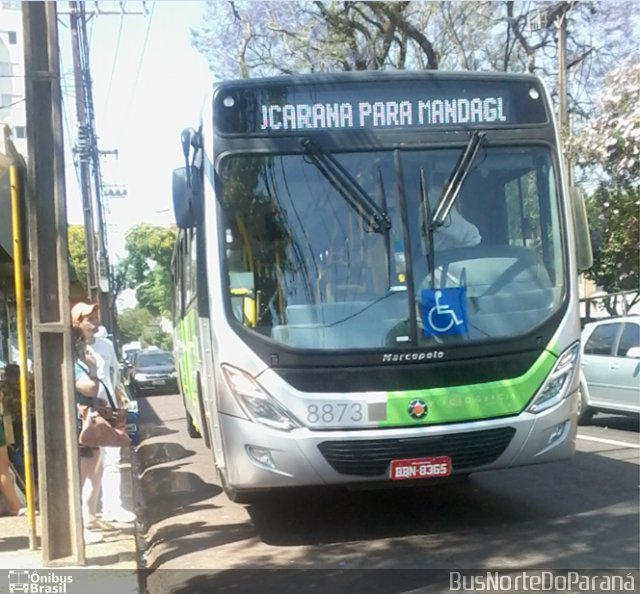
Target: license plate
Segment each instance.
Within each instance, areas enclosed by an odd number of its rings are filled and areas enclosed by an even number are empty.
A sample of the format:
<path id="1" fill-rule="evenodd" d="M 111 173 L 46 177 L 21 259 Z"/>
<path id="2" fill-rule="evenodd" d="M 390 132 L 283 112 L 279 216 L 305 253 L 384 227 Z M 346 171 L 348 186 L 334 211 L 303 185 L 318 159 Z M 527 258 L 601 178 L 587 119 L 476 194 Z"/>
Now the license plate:
<path id="1" fill-rule="evenodd" d="M 391 461 L 390 470 L 390 476 L 392 480 L 410 480 L 434 478 L 446 477 L 451 474 L 451 459 L 447 456 L 437 456 L 437 457 L 394 460 Z"/>
<path id="2" fill-rule="evenodd" d="M 165 385 L 165 380 L 152 380 L 152 385 Z"/>

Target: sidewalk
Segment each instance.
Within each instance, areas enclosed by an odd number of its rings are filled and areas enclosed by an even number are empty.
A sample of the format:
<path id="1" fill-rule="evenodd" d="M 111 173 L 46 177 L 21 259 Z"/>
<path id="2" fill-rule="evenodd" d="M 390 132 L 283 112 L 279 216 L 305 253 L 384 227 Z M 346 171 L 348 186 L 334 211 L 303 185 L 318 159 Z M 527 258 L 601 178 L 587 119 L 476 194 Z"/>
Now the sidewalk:
<path id="1" fill-rule="evenodd" d="M 104 538 L 103 542 L 85 546 L 86 565 L 82 568 L 118 570 L 113 573 L 123 577 L 126 584 L 119 585 L 117 589 L 120 594 L 138 593 L 136 532 L 134 524 L 115 524 L 118 530 L 101 532 Z M 40 548 L 41 522 L 40 516 L 36 516 L 36 532 L 38 536 L 37 550 L 33 551 L 29 549 L 29 531 L 26 517 L 0 517 L 0 569 L 43 569 L 42 552 Z M 122 478 L 123 501 L 126 507 L 133 509 L 131 465 L 127 456 L 123 455 Z M 55 570 L 64 568 L 49 568 Z"/>
<path id="2" fill-rule="evenodd" d="M 135 533 L 134 527 L 130 525 L 113 532 L 103 532 L 104 542 L 85 546 L 86 563 L 85 567 L 110 569 L 129 570 L 133 574 L 137 567 L 136 558 Z M 41 549 L 33 551 L 29 549 L 29 533 L 26 517 L 0 517 L 0 569 L 38 569 L 43 567 Z M 40 523 L 40 516 L 36 517 L 37 535 L 41 534 Z"/>

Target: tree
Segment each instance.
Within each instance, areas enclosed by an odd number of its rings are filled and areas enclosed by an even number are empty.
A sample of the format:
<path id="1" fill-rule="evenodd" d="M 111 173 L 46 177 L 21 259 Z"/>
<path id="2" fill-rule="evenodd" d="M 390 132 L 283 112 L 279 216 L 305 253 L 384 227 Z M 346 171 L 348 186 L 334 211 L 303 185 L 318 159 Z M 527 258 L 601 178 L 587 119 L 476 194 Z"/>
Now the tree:
<path id="1" fill-rule="evenodd" d="M 212 71 L 217 78 L 229 78 L 342 70 L 395 69 L 497 70 L 534 73 L 543 78 L 550 90 L 552 98 L 557 98 L 558 28 L 563 21 L 567 35 L 568 106 L 575 127 L 580 127 L 593 113 L 605 116 L 614 106 L 597 106 L 593 99 L 607 84 L 604 77 L 627 57 L 637 64 L 640 54 L 640 38 L 637 34 L 640 4 L 576 1 L 540 2 L 536 1 L 466 2 L 378 2 L 344 1 L 259 2 L 245 0 L 224 3 L 208 0 L 202 26 L 191 31 L 194 46 L 207 57 Z M 640 154 L 627 152 L 625 157 L 614 160 L 610 165 L 618 170 L 614 176 L 611 169 L 608 174 L 613 186 L 603 186 L 592 198 L 596 205 L 615 204 L 610 212 L 597 211 L 608 224 L 601 229 L 596 225 L 610 256 L 600 262 L 598 253 L 592 273 L 605 283 L 609 290 L 637 283 L 636 267 L 628 267 L 633 240 L 621 242 L 619 238 L 629 236 L 627 222 L 614 213 L 630 213 L 638 192 L 637 185 L 621 182 L 620 176 L 628 170 L 628 179 L 636 175 Z M 601 156 L 615 156 L 629 140 L 638 128 L 619 129 L 614 142 L 604 123 L 597 134 L 610 140 L 611 145 L 598 147 Z M 584 147 L 580 159 L 594 163 L 595 153 Z M 610 267 L 620 265 L 624 270 L 613 271 Z"/>
<path id="2" fill-rule="evenodd" d="M 68 246 L 70 282 L 70 295 L 71 301 L 90 300 L 90 294 L 88 286 L 88 264 L 84 225 L 68 225 Z M 124 259 L 118 262 L 112 269 L 110 288 L 112 302 L 115 303 L 122 290 L 127 287 L 128 260 Z"/>
<path id="3" fill-rule="evenodd" d="M 245 1 L 223 3 L 208 1 L 202 28 L 192 30 L 193 41 L 196 48 L 208 57 L 212 71 L 222 78 L 258 76 L 306 72 L 417 67 L 433 69 L 438 68 L 439 58 L 432 40 L 423 27 L 439 10 L 436 4 L 404 2 L 251 2 Z"/>
<path id="4" fill-rule="evenodd" d="M 132 228 L 126 239 L 125 246 L 128 255 L 125 259 L 126 275 L 126 283 L 128 287 L 136 290 L 136 298 L 140 306 L 147 308 L 153 315 L 168 315 L 171 310 L 172 290 L 170 267 L 177 232 L 171 229 L 144 224 L 139 224 Z"/>
<path id="5" fill-rule="evenodd" d="M 640 202 L 640 64 L 637 60 L 624 64 L 606 76 L 604 90 L 597 100 L 594 115 L 575 138 L 571 149 L 579 165 L 589 171 L 591 177 L 599 179 L 597 188 L 588 201 L 591 228 L 599 239 L 594 255 L 594 264 L 588 275 L 607 292 L 635 291 L 631 306 L 640 300 L 639 290 L 640 266 L 638 251 L 640 244 L 640 223 L 638 213 Z"/>
<path id="6" fill-rule="evenodd" d="M 71 289 L 71 297 L 74 301 L 86 299 L 89 293 L 88 288 L 88 269 L 84 227 L 81 225 L 68 225 L 68 246 Z"/>
<path id="7" fill-rule="evenodd" d="M 141 340 L 140 339 L 144 331 L 151 323 L 153 319 L 153 315 L 145 308 L 138 307 L 126 309 L 119 313 L 118 320 L 118 324 L 122 343 L 124 343 Z"/>
<path id="8" fill-rule="evenodd" d="M 561 18 L 566 20 L 570 112 L 582 117 L 589 115 L 594 94 L 608 71 L 626 57 L 640 53 L 640 41 L 634 29 L 634 21 L 639 17 L 640 7 L 633 3 L 580 2 L 575 0 L 543 3 L 534 1 L 470 2 L 388 2 L 338 1 L 262 2 L 243 0 L 232 2 L 208 0 L 201 26 L 192 30 L 193 45 L 205 55 L 216 79 L 342 70 L 395 69 L 498 70 L 535 73 L 542 77 L 556 97 L 557 61 L 557 28 Z"/>
<path id="9" fill-rule="evenodd" d="M 118 316 L 118 321 L 121 339 L 122 343 L 135 341 L 139 341 L 145 346 L 156 346 L 165 350 L 171 350 L 172 346 L 172 336 L 162 330 L 160 316 L 154 316 L 147 308 L 141 307 L 124 309 Z"/>

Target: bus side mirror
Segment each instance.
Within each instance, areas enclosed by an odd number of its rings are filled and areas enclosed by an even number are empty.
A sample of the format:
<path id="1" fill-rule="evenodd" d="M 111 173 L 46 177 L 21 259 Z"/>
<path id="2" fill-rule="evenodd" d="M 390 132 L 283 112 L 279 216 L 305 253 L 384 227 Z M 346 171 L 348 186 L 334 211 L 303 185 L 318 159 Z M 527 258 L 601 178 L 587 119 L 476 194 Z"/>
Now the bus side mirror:
<path id="1" fill-rule="evenodd" d="M 189 173 L 187 167 L 178 168 L 173 171 L 173 176 L 172 189 L 174 213 L 177 226 L 182 229 L 195 227 L 200 222 L 200 217 L 202 198 L 202 193 L 200 173 L 196 167 L 190 166 Z"/>
<path id="2" fill-rule="evenodd" d="M 570 188 L 573 210 L 576 241 L 577 263 L 578 271 L 583 272 L 589 270 L 593 264 L 593 255 L 592 246 L 587 217 L 586 208 L 583 191 L 579 188 L 575 187 Z"/>

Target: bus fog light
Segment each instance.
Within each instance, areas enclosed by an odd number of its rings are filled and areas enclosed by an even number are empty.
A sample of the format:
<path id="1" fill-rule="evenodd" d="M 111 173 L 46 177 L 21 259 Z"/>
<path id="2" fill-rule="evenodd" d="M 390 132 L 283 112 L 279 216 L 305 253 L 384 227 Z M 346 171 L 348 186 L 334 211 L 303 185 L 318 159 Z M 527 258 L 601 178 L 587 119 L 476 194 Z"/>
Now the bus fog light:
<path id="1" fill-rule="evenodd" d="M 567 421 L 559 424 L 551 428 L 549 436 L 547 445 L 551 445 L 556 441 L 564 434 L 565 428 L 567 424 Z"/>
<path id="2" fill-rule="evenodd" d="M 271 454 L 271 450 L 257 446 L 247 445 L 246 450 L 251 458 L 256 462 L 264 466 L 274 469 L 276 469 L 276 466 Z"/>

